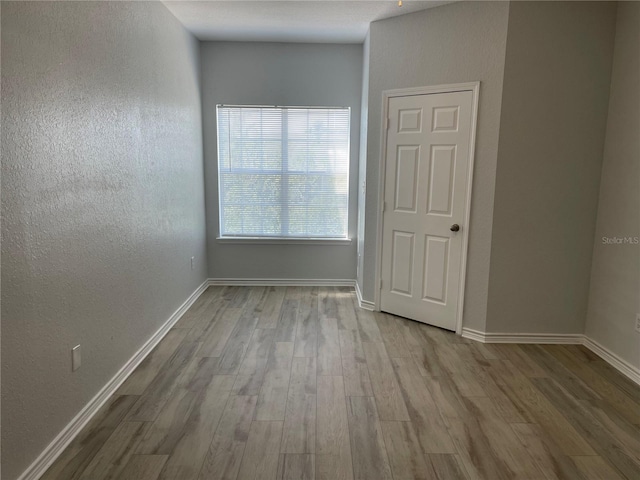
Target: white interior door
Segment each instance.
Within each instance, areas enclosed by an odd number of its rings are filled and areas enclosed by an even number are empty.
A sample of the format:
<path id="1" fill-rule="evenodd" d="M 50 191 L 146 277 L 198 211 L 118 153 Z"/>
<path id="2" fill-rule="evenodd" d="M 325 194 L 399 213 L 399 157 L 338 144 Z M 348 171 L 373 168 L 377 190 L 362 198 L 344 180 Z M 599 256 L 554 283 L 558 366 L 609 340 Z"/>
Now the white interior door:
<path id="1" fill-rule="evenodd" d="M 473 91 L 390 97 L 388 107 L 388 119 L 383 224 L 382 231 L 381 310 L 447 329 L 455 331 L 461 283 L 461 268 L 468 188 L 470 172 L 470 152 Z"/>

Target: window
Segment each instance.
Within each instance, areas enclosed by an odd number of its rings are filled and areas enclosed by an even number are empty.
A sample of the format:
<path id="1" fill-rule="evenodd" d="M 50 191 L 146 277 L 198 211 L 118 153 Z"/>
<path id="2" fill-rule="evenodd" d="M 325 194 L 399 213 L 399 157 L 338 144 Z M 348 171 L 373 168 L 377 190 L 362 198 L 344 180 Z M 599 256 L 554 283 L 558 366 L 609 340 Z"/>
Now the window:
<path id="1" fill-rule="evenodd" d="M 348 224 L 348 198 L 350 110 L 346 108 L 224 106 L 220 104 L 217 108 L 218 140 L 218 169 L 220 224 L 220 238 L 254 237 L 324 239 L 346 239 Z"/>

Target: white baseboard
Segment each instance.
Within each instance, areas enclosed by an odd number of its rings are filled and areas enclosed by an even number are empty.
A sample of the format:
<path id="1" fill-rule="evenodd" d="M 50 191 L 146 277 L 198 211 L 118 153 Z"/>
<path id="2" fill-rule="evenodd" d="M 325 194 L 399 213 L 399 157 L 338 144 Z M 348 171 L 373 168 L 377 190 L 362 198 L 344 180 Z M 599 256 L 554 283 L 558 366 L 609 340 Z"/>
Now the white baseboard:
<path id="1" fill-rule="evenodd" d="M 359 285 L 356 280 L 355 285 L 355 289 L 358 302 L 360 308 L 365 309 L 363 310 L 375 311 L 375 304 L 372 302 L 368 302 L 370 301 L 363 300 L 361 290 Z"/>
<path id="2" fill-rule="evenodd" d="M 461 334 L 462 337 L 476 341 L 482 343 L 488 343 L 485 337 L 485 333 L 480 331 L 463 327 Z"/>
<path id="3" fill-rule="evenodd" d="M 208 286 L 224 285 L 229 286 L 342 286 L 355 287 L 355 280 L 345 279 L 294 279 L 272 278 L 208 278 Z"/>
<path id="4" fill-rule="evenodd" d="M 64 428 L 29 467 L 21 474 L 18 480 L 36 480 L 40 478 L 57 458 L 126 379 L 154 348 L 195 301 L 207 288 L 209 282 L 205 281 L 187 299 L 152 336 L 127 362 L 120 370 L 84 407 Z"/>
<path id="5" fill-rule="evenodd" d="M 640 370 L 611 351 L 590 338 L 582 334 L 550 334 L 504 333 L 487 333 L 467 328 L 463 328 L 462 333 L 463 337 L 483 343 L 509 343 L 532 344 L 574 344 L 583 345 L 604 360 L 621 373 L 636 383 L 640 385 Z"/>
<path id="6" fill-rule="evenodd" d="M 640 386 L 640 369 L 634 366 L 594 340 L 585 336 L 584 339 L 584 346 L 600 357 L 612 366 Z"/>
<path id="7" fill-rule="evenodd" d="M 487 333 L 467 328 L 462 328 L 462 337 L 485 343 L 510 343 L 533 344 L 583 344 L 583 334 L 552 334 L 530 333 Z"/>

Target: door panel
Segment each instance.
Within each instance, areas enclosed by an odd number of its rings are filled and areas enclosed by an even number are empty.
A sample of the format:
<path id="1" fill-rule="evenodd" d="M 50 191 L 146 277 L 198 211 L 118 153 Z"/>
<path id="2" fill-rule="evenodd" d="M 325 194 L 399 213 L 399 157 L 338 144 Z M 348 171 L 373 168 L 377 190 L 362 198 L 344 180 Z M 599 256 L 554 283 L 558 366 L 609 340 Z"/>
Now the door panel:
<path id="1" fill-rule="evenodd" d="M 451 216 L 451 211 L 455 173 L 456 153 L 456 145 L 435 145 L 431 147 L 430 164 L 430 171 L 429 194 L 427 209 L 427 214 L 437 214 Z"/>
<path id="2" fill-rule="evenodd" d="M 416 213 L 418 186 L 418 178 L 419 156 L 420 146 L 399 146 L 397 156 L 397 165 L 395 177 L 396 184 L 395 189 L 396 193 L 395 195 L 394 210 Z"/>
<path id="3" fill-rule="evenodd" d="M 461 271 L 463 222 L 465 218 L 470 159 L 471 121 L 473 95 L 471 91 L 396 97 L 389 98 L 384 198 L 386 207 L 383 216 L 381 310 L 385 311 L 455 331 Z M 454 232 L 449 229 L 454 224 L 460 225 L 460 231 Z"/>
<path id="4" fill-rule="evenodd" d="M 422 108 L 417 108 L 415 109 L 400 109 L 398 112 L 398 131 L 402 133 L 420 133 L 422 125 Z"/>
<path id="5" fill-rule="evenodd" d="M 436 107 L 432 109 L 433 114 L 432 119 L 432 125 L 431 132 L 458 132 L 458 124 L 459 106 L 455 105 L 446 107 L 444 106 Z"/>
<path id="6" fill-rule="evenodd" d="M 429 236 L 427 234 L 425 244 L 425 262 L 423 276 L 424 293 L 422 297 L 426 300 L 433 301 L 446 305 L 446 295 L 449 252 L 448 253 L 449 239 L 441 237 Z"/>
<path id="7" fill-rule="evenodd" d="M 414 234 L 409 232 L 393 231 L 393 257 L 392 262 L 393 268 L 392 272 L 391 291 L 396 294 L 408 296 L 412 296 L 413 274 L 414 246 Z"/>

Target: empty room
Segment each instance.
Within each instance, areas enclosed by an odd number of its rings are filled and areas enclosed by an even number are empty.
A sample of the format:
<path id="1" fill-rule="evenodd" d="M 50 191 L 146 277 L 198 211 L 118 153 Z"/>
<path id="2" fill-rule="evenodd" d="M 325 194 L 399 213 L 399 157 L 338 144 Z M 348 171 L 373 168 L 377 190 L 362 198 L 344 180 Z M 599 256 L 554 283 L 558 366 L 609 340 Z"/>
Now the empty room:
<path id="1" fill-rule="evenodd" d="M 0 473 L 4 480 L 634 480 L 640 479 L 640 1 L 399 1 L 395 0 L 1 1 L 1 96 Z"/>

